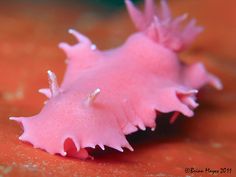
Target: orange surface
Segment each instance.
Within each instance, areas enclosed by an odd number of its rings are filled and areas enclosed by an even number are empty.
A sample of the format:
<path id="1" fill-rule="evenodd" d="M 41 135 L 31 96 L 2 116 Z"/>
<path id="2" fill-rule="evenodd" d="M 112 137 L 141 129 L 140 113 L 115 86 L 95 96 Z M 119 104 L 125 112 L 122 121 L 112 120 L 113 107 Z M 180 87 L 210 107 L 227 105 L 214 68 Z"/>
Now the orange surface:
<path id="1" fill-rule="evenodd" d="M 236 1 L 232 0 L 204 0 L 184 0 L 170 2 L 175 15 L 187 11 L 198 20 L 199 24 L 203 25 L 206 29 L 190 50 L 183 54 L 184 61 L 191 62 L 197 60 L 203 61 L 209 70 L 220 77 L 224 84 L 224 90 L 220 92 L 210 88 L 205 88 L 199 96 L 200 106 L 196 111 L 196 115 L 190 119 L 182 117 L 173 125 L 168 125 L 168 116 L 158 120 L 158 126 L 156 132 L 140 132 L 128 138 L 135 149 L 134 153 L 127 151 L 122 153 L 111 150 L 94 153 L 95 159 L 83 161 L 49 154 L 41 150 L 32 148 L 30 144 L 19 142 L 18 137 L 22 131 L 19 125 L 8 120 L 8 116 L 28 116 L 38 113 L 42 106 L 45 98 L 37 93 L 37 89 L 47 86 L 47 77 L 46 72 L 49 68 L 56 73 L 61 81 L 65 68 L 64 60 L 65 56 L 56 46 L 61 41 L 74 41 L 66 32 L 68 28 L 73 27 L 91 37 L 98 47 L 103 49 L 117 46 L 134 30 L 125 11 L 111 15 L 96 8 L 65 4 L 37 4 L 1 3 L 0 8 L 0 130 L 0 176 L 14 176 L 18 177 L 37 176 L 74 176 L 120 176 L 124 177 L 153 176 L 213 176 L 206 173 L 197 173 L 189 174 L 185 173 L 185 168 L 192 167 L 199 169 L 211 168 L 213 169 L 232 168 L 231 174 L 221 174 L 217 176 L 236 176 L 236 54 L 236 10 Z"/>

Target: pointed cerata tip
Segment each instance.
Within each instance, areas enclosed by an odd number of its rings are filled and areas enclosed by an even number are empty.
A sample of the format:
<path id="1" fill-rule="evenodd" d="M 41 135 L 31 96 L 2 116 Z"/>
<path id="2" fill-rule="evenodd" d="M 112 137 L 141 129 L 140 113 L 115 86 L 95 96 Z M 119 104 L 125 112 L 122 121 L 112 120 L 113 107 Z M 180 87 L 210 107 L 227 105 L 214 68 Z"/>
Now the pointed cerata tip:
<path id="1" fill-rule="evenodd" d="M 145 126 L 141 121 L 138 125 L 139 129 L 143 130 L 141 131 L 146 131 L 146 127 Z"/>
<path id="2" fill-rule="evenodd" d="M 23 133 L 22 135 L 17 138 L 22 141 L 27 141 L 26 138 L 25 134 Z"/>
<path id="3" fill-rule="evenodd" d="M 193 89 L 191 90 L 185 91 L 181 90 L 177 91 L 178 94 L 187 95 L 196 95 L 199 91 L 197 89 Z"/>
<path id="4" fill-rule="evenodd" d="M 188 18 L 189 14 L 188 13 L 184 13 L 184 14 L 178 17 L 173 21 L 173 25 L 177 27 L 178 26 L 184 21 Z"/>
<path id="5" fill-rule="evenodd" d="M 57 77 L 56 77 L 55 73 L 54 73 L 50 70 L 47 71 L 48 74 L 49 86 L 51 94 L 52 97 L 57 95 L 59 93 L 59 89 L 57 81 Z"/>
<path id="6" fill-rule="evenodd" d="M 9 120 L 15 120 L 15 117 L 9 117 Z"/>
<path id="7" fill-rule="evenodd" d="M 53 83 L 55 83 L 56 75 L 50 70 L 47 71 L 48 77 L 50 84 Z"/>
<path id="8" fill-rule="evenodd" d="M 51 98 L 51 94 L 50 89 L 46 88 L 41 88 L 43 89 L 39 89 L 38 92 L 44 95 L 48 98 Z"/>
<path id="9" fill-rule="evenodd" d="M 87 146 L 90 147 L 94 149 L 95 149 L 95 145 L 94 144 L 91 144 Z"/>
<path id="10" fill-rule="evenodd" d="M 145 27 L 145 19 L 143 13 L 131 2 L 133 1 L 127 0 L 125 2 L 125 3 L 130 17 L 134 24 L 138 30 L 143 30 Z"/>
<path id="11" fill-rule="evenodd" d="M 100 93 L 102 91 L 98 88 L 90 94 L 87 98 L 86 103 L 87 105 L 91 105 L 95 100 Z"/>
<path id="12" fill-rule="evenodd" d="M 73 29 L 68 29 L 68 33 L 71 34 L 72 34 L 76 31 Z"/>
<path id="13" fill-rule="evenodd" d="M 50 70 L 47 71 L 47 72 L 49 76 L 52 76 L 54 73 Z"/>
<path id="14" fill-rule="evenodd" d="M 9 117 L 9 120 L 12 120 L 17 122 L 21 122 L 21 119 L 16 117 Z"/>
<path id="15" fill-rule="evenodd" d="M 188 18 L 189 14 L 188 13 L 184 13 L 181 17 L 182 20 L 184 20 Z"/>
<path id="16" fill-rule="evenodd" d="M 64 50 L 64 51 L 68 51 L 71 47 L 70 45 L 64 42 L 62 42 L 58 44 L 58 47 Z"/>
<path id="17" fill-rule="evenodd" d="M 134 150 L 131 145 L 128 145 L 127 148 L 131 151 L 133 152 Z"/>
<path id="18" fill-rule="evenodd" d="M 221 81 L 220 80 L 216 83 L 215 87 L 219 90 L 223 90 L 223 85 Z"/>
<path id="19" fill-rule="evenodd" d="M 77 31 L 73 29 L 69 29 L 68 32 L 68 33 L 73 35 L 76 39 L 82 43 L 89 44 L 91 44 L 91 42 L 89 38 Z"/>
<path id="20" fill-rule="evenodd" d="M 90 50 L 96 50 L 96 48 L 97 48 L 95 44 L 92 44 L 90 48 L 92 49 Z"/>
<path id="21" fill-rule="evenodd" d="M 189 91 L 185 93 L 187 94 L 191 94 L 189 95 L 196 94 L 199 92 L 199 91 L 195 89 L 191 90 L 189 90 Z"/>
<path id="22" fill-rule="evenodd" d="M 168 5 L 168 1 L 166 0 L 161 0 L 162 13 L 163 17 L 163 18 L 167 19 L 171 18 L 171 12 Z"/>
<path id="23" fill-rule="evenodd" d="M 212 75 L 210 77 L 210 84 L 218 90 L 222 90 L 223 89 L 223 85 L 221 81 L 216 77 Z"/>
<path id="24" fill-rule="evenodd" d="M 186 104 L 190 106 L 190 108 L 194 109 L 198 107 L 199 105 L 195 100 L 190 97 L 189 97 L 185 99 Z"/>
<path id="25" fill-rule="evenodd" d="M 121 152 L 125 152 L 124 151 L 122 148 L 123 147 L 115 147 L 115 149 Z"/>
<path id="26" fill-rule="evenodd" d="M 99 147 L 103 150 L 105 150 L 105 148 L 103 144 L 99 144 Z"/>

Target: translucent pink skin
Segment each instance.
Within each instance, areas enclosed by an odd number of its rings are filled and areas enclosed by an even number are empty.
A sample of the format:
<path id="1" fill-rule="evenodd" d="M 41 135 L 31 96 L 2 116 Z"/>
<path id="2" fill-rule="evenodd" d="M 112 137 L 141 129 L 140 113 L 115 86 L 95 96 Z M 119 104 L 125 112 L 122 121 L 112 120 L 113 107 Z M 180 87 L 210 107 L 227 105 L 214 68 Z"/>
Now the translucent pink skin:
<path id="1" fill-rule="evenodd" d="M 50 89 L 42 89 L 39 91 L 50 98 L 45 105 L 40 113 L 30 118 L 20 117 L 19 118 L 11 117 L 10 119 L 19 122 L 23 125 L 24 132 L 18 139 L 32 143 L 34 147 L 43 149 L 52 154 L 60 154 L 64 156 L 68 155 L 84 159 L 90 157 L 86 149 L 89 147 L 95 148 L 96 144 L 104 150 L 104 145 L 118 150 L 123 151 L 123 147 L 133 150 L 126 139 L 125 135 L 138 131 L 138 129 L 144 130 L 148 127 L 155 129 L 156 125 L 155 120 L 157 116 L 156 113 L 164 113 L 175 112 L 169 122 L 173 123 L 180 112 L 189 117 L 193 116 L 193 111 L 198 105 L 196 102 L 196 95 L 199 89 L 206 84 L 210 84 L 219 89 L 223 88 L 220 82 L 215 76 L 208 73 L 202 64 L 198 63 L 191 65 L 186 65 L 181 63 L 178 58 L 178 52 L 186 48 L 201 30 L 200 26 L 195 28 L 194 21 L 191 21 L 184 30 L 180 30 L 180 22 L 186 18 L 186 14 L 173 20 L 167 5 L 165 1 L 161 1 L 161 13 L 157 17 L 152 0 L 145 0 L 145 13 L 143 14 L 129 1 L 125 1 L 132 20 L 139 31 L 131 35 L 121 47 L 106 51 L 99 51 L 91 42 L 88 38 L 74 30 L 68 31 L 81 42 L 73 46 L 63 43 L 59 45 L 67 54 L 68 62 L 67 70 L 63 81 L 60 87 L 57 87 L 56 78 L 53 74 L 49 72 L 50 85 Z"/>

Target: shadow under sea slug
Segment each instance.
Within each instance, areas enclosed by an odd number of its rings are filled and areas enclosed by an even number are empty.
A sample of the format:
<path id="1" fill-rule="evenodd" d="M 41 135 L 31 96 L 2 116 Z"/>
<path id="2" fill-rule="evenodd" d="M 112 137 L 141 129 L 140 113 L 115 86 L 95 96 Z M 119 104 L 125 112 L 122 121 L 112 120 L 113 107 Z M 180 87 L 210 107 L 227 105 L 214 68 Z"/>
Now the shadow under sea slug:
<path id="1" fill-rule="evenodd" d="M 63 156 L 69 155 L 83 159 L 90 157 L 86 148 L 94 148 L 97 146 L 104 150 L 106 146 L 122 151 L 122 148 L 127 148 L 133 151 L 133 149 L 126 139 L 125 135 L 138 131 L 138 129 L 144 130 L 148 127 L 155 131 L 156 124 L 155 120 L 158 114 L 165 113 L 174 112 L 173 117 L 169 120 L 172 124 L 180 113 L 188 117 L 194 116 L 193 110 L 199 105 L 196 101 L 196 95 L 199 89 L 208 83 L 218 89 L 223 88 L 218 78 L 206 71 L 203 64 L 199 63 L 188 65 L 179 61 L 178 53 L 186 49 L 203 29 L 195 25 L 195 20 L 191 20 L 184 28 L 181 23 L 186 19 L 187 15 L 185 14 L 176 18 L 172 18 L 171 13 L 165 0 L 161 1 L 159 10 L 156 10 L 153 0 L 146 0 L 145 3 L 144 13 L 137 9 L 131 1 L 127 0 L 125 2 L 130 16 L 138 31 L 130 35 L 123 45 L 111 50 L 103 51 L 97 49 L 90 39 L 76 31 L 72 29 L 68 30 L 79 42 L 72 46 L 66 43 L 59 44 L 59 47 L 63 49 L 67 55 L 68 65 L 62 84 L 59 86 L 57 82 L 56 75 L 52 72 L 48 70 L 49 84 L 49 88 L 39 90 L 39 92 L 47 96 L 48 100 L 45 104 L 40 113 L 29 118 L 23 117 L 11 117 L 10 119 L 21 123 L 24 130 L 23 134 L 18 139 L 29 142 L 36 148 L 40 148 L 52 154 L 60 154 Z"/>

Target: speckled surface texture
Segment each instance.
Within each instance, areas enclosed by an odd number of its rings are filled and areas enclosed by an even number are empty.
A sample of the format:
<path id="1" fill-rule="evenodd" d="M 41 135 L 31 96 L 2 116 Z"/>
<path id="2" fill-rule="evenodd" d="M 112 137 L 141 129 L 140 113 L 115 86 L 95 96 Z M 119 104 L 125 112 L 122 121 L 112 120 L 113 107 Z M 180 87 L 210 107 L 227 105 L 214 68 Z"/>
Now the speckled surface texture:
<path id="1" fill-rule="evenodd" d="M 180 2 L 171 0 L 170 4 L 176 15 L 187 12 L 198 19 L 199 24 L 203 25 L 206 29 L 192 48 L 182 55 L 185 61 L 190 63 L 199 60 L 205 63 L 208 70 L 217 75 L 223 80 L 224 90 L 219 92 L 211 88 L 205 88 L 199 96 L 200 106 L 196 111 L 195 117 L 190 119 L 180 118 L 174 125 L 168 125 L 168 115 L 160 121 L 156 131 L 141 132 L 128 138 L 135 148 L 134 152 L 126 151 L 122 153 L 111 150 L 107 152 L 95 152 L 95 160 L 84 161 L 52 155 L 40 150 L 32 148 L 30 144 L 19 142 L 18 137 L 22 130 L 16 123 L 8 120 L 8 116 L 30 116 L 38 112 L 41 108 L 45 98 L 36 92 L 39 88 L 47 87 L 46 71 L 50 69 L 56 72 L 60 82 L 65 69 L 63 52 L 56 47 L 60 41 L 76 42 L 66 32 L 68 28 L 72 27 L 88 35 L 100 48 L 105 49 L 116 46 L 122 42 L 134 29 L 125 10 L 112 15 L 107 15 L 106 12 L 101 13 L 96 8 L 65 4 L 37 4 L 1 3 L 0 10 L 0 122 L 0 176 L 7 176 L 121 176 L 207 176 L 207 173 L 185 174 L 185 167 L 194 167 L 200 169 L 210 168 L 214 169 L 225 168 L 232 168 L 232 174 L 221 174 L 217 176 L 235 176 L 236 164 L 235 142 L 236 132 L 235 126 L 236 120 L 236 68 L 236 54 L 235 50 L 236 42 L 236 13 L 234 9 L 236 3 L 232 0 L 227 1 L 217 0 L 213 2 L 209 0 L 190 1 L 184 0 Z"/>

